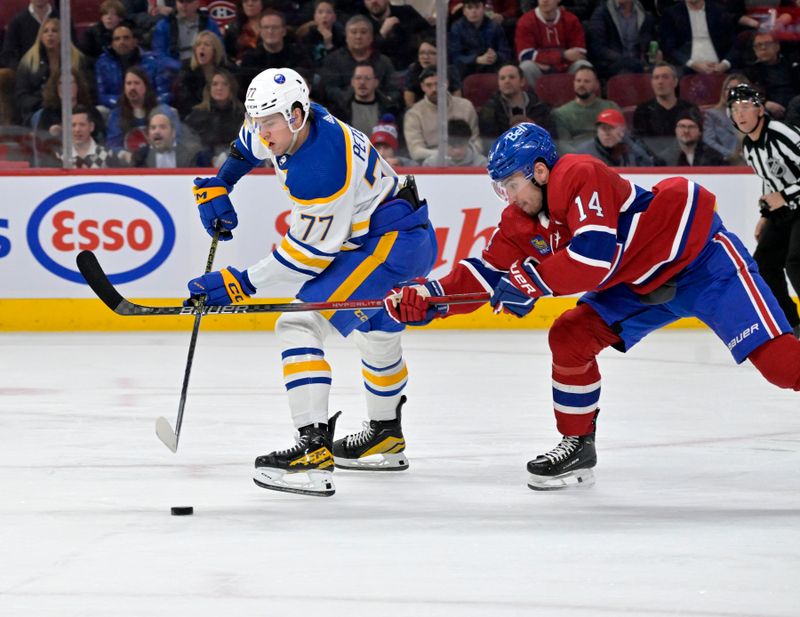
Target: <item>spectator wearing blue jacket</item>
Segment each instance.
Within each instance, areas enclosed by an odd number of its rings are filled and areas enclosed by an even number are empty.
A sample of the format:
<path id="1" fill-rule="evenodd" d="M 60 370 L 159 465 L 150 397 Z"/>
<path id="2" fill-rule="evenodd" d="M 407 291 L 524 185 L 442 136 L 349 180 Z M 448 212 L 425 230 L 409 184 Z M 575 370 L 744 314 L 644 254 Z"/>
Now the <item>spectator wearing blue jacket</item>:
<path id="1" fill-rule="evenodd" d="M 157 23 L 153 31 L 151 48 L 157 55 L 177 61 L 175 67 L 179 67 L 180 62 L 191 58 L 194 39 L 199 32 L 206 30 L 210 31 L 222 40 L 219 28 L 214 20 L 210 18 L 208 10 L 204 8 L 198 8 L 198 0 L 177 0 L 175 12 L 162 17 Z"/>
<path id="2" fill-rule="evenodd" d="M 142 68 L 155 88 L 157 98 L 160 103 L 169 103 L 172 95 L 171 88 L 171 72 L 163 67 L 161 62 L 155 54 L 143 51 L 138 45 L 138 41 L 130 25 L 121 24 L 113 29 L 111 44 L 98 58 L 95 68 L 98 104 L 113 109 L 117 104 L 123 91 L 125 73 L 130 67 L 138 66 Z"/>
<path id="3" fill-rule="evenodd" d="M 495 72 L 512 59 L 512 51 L 502 27 L 487 17 L 484 0 L 466 0 L 463 5 L 463 16 L 452 24 L 448 40 L 448 49 L 449 57 L 459 70 L 462 78 L 470 74 L 477 73 Z"/>

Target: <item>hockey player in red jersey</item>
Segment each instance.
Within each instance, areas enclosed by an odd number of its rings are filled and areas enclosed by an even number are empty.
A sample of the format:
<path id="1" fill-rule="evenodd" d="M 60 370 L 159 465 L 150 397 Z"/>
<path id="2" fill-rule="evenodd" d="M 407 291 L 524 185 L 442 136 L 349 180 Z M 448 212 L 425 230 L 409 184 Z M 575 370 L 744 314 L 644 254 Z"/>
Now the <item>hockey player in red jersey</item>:
<path id="1" fill-rule="evenodd" d="M 549 133 L 537 125 L 528 123 L 512 127 L 497 140 L 490 153 L 488 171 L 496 189 L 509 203 L 481 259 L 464 259 L 444 278 L 395 291 L 386 298 L 387 311 L 400 322 L 421 325 L 439 317 L 475 310 L 479 305 L 437 306 L 426 301 L 429 296 L 484 290 L 492 294 L 490 302 L 496 312 L 505 311 L 522 318 L 532 310 L 538 298 L 586 292 L 577 306 L 558 317 L 549 333 L 552 364 L 553 407 L 562 441 L 552 450 L 528 462 L 529 487 L 539 491 L 593 484 L 596 460 L 595 431 L 601 381 L 596 355 L 608 345 L 624 352 L 649 333 L 683 317 L 698 317 L 724 341 L 737 363 L 749 360 L 770 383 L 800 392 L 800 344 L 741 241 L 726 229 L 715 209 L 715 195 L 686 178 L 667 178 L 648 191 L 629 182 L 597 159 L 581 155 L 558 156 Z"/>

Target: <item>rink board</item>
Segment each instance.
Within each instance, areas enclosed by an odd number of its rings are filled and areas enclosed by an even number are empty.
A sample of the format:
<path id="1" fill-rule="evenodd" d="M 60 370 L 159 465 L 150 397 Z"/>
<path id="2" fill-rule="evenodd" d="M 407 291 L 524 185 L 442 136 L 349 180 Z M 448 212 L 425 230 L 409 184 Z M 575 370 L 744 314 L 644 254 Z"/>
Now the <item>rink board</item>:
<path id="1" fill-rule="evenodd" d="M 158 170 L 74 172 L 54 171 L 0 172 L 0 282 L 0 331 L 117 330 L 180 330 L 190 328 L 189 319 L 177 317 L 122 318 L 100 304 L 77 271 L 74 258 L 81 249 L 92 249 L 122 295 L 158 305 L 178 303 L 188 279 L 201 273 L 208 253 L 209 238 L 199 223 L 190 188 L 195 175 L 208 173 L 208 169 L 165 173 Z M 461 258 L 481 255 L 504 206 L 494 194 L 484 173 L 413 169 L 422 196 L 427 198 L 440 249 L 432 278 L 444 276 Z M 286 231 L 290 202 L 271 172 L 252 172 L 238 183 L 232 196 L 240 220 L 233 242 L 220 243 L 215 266 L 250 267 L 270 252 Z M 749 248 L 753 248 L 752 232 L 758 217 L 757 204 L 761 183 L 749 170 L 718 170 L 697 168 L 691 177 L 717 194 L 719 210 L 728 228 L 738 234 Z M 494 316 L 487 307 L 471 315 L 440 321 L 434 327 L 453 328 L 531 329 L 548 327 L 561 312 L 574 304 L 575 298 L 541 299 L 532 315 L 524 320 Z M 204 328 L 226 330 L 272 329 L 276 315 L 209 317 L 204 320 Z M 623 174 L 639 185 L 649 187 L 668 175 L 677 175 L 687 170 L 658 168 Z M 258 298 L 259 303 L 286 297 L 290 292 L 276 287 Z M 697 320 L 680 321 L 681 327 L 699 327 Z"/>

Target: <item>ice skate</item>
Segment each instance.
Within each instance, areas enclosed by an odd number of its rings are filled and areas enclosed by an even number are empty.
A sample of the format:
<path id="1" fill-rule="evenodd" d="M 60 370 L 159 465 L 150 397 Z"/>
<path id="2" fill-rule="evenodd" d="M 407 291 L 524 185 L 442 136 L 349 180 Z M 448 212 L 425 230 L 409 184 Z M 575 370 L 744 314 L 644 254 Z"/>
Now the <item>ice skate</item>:
<path id="1" fill-rule="evenodd" d="M 334 442 L 333 451 L 335 466 L 344 469 L 383 471 L 393 471 L 404 470 L 408 468 L 408 460 L 404 453 L 405 443 L 401 426 L 401 409 L 407 398 L 402 396 L 397 406 L 395 420 L 379 421 L 374 420 L 364 421 L 362 430 Z"/>
<path id="2" fill-rule="evenodd" d="M 288 449 L 257 457 L 255 463 L 254 482 L 259 486 L 272 490 L 317 496 L 332 496 L 336 491 L 331 477 L 334 467 L 331 446 L 336 421 L 341 412 L 330 418 L 327 425 L 322 424 L 310 425 L 300 428 L 296 445 Z"/>
<path id="3" fill-rule="evenodd" d="M 595 482 L 593 468 L 596 464 L 595 433 L 584 436 L 576 437 L 565 436 L 559 444 L 552 450 L 535 458 L 526 465 L 529 473 L 528 486 L 534 490 L 557 490 L 592 486 Z"/>

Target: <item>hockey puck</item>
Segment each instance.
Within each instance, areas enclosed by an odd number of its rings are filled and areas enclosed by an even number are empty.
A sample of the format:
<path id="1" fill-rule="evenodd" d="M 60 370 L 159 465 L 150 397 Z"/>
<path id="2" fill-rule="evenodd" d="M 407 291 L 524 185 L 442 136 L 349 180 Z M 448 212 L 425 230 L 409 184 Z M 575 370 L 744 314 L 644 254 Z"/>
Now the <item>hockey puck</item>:
<path id="1" fill-rule="evenodd" d="M 184 516 L 193 514 L 193 506 L 185 506 L 183 507 L 171 507 L 171 514 L 175 516 Z"/>

